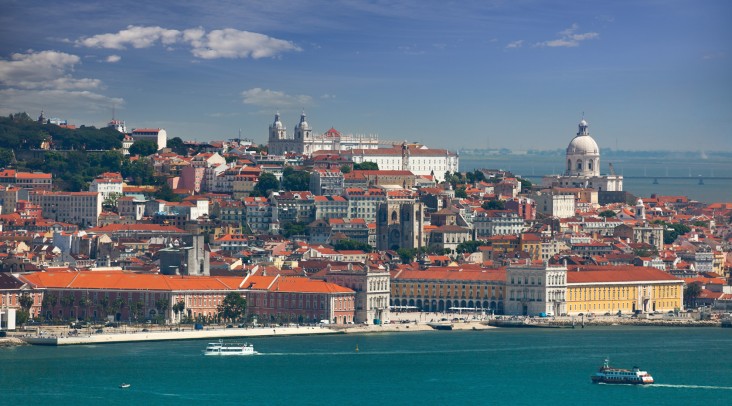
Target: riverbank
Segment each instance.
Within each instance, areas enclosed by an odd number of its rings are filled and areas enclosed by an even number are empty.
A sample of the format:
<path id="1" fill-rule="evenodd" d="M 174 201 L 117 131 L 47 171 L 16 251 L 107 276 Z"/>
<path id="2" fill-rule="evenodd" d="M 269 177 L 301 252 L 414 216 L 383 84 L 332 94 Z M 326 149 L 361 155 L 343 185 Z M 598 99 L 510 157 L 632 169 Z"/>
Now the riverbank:
<path id="1" fill-rule="evenodd" d="M 339 334 L 343 332 L 321 327 L 312 327 L 302 326 L 300 327 L 246 328 L 210 328 L 202 330 L 171 330 L 144 331 L 140 330 L 120 332 L 105 332 L 89 334 L 72 334 L 56 331 L 43 331 L 39 334 L 33 335 L 16 335 L 15 338 L 29 344 L 38 345 L 58 346 L 134 342 L 187 340 L 206 339 L 218 339 L 264 337 Z"/>
<path id="2" fill-rule="evenodd" d="M 674 327 L 721 327 L 720 320 L 700 320 L 688 317 L 660 318 L 638 318 L 607 316 L 599 316 L 586 319 L 566 317 L 542 318 L 502 317 L 494 319 L 458 317 L 453 315 L 422 313 L 398 313 L 392 315 L 392 319 L 381 325 L 333 325 L 282 327 L 236 328 L 211 327 L 201 330 L 177 326 L 140 328 L 120 328 L 90 331 L 71 330 L 67 327 L 53 326 L 39 328 L 31 334 L 13 333 L 11 337 L 0 339 L 0 347 L 30 344 L 35 345 L 62 346 L 133 342 L 191 340 L 315 335 L 400 333 L 426 331 L 435 331 L 429 324 L 435 322 L 451 324 L 453 330 L 484 330 L 507 327 L 562 328 L 578 328 L 598 326 L 639 326 Z"/>
<path id="3" fill-rule="evenodd" d="M 565 327 L 573 327 L 578 328 L 596 326 L 644 326 L 667 327 L 721 327 L 723 323 L 719 320 L 700 320 L 692 318 L 638 318 L 607 316 L 599 316 L 601 317 L 587 318 L 583 319 L 579 318 L 560 317 L 552 318 L 522 318 L 518 317 L 494 319 L 489 321 L 488 324 L 498 327 L 544 327 L 548 328 Z"/>

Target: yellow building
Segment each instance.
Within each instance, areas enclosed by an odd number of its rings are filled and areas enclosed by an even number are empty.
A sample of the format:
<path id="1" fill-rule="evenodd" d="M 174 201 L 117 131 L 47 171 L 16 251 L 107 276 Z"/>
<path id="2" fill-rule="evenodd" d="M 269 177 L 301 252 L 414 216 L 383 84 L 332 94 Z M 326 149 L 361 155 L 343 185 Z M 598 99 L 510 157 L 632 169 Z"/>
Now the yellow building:
<path id="1" fill-rule="evenodd" d="M 622 266 L 608 267 L 592 267 L 582 266 L 582 270 L 575 268 L 567 271 L 567 285 L 566 304 L 567 314 L 576 315 L 580 313 L 615 314 L 620 311 L 624 314 L 631 314 L 637 311 L 648 313 L 656 311 L 665 312 L 682 309 L 683 299 L 683 280 L 655 268 L 647 267 Z"/>
<path id="2" fill-rule="evenodd" d="M 505 286 L 506 274 L 505 269 L 484 269 L 465 266 L 463 267 L 434 267 L 423 270 L 407 268 L 392 272 L 391 285 L 391 305 L 394 310 L 409 310 L 433 312 L 484 311 L 502 314 L 504 309 Z"/>

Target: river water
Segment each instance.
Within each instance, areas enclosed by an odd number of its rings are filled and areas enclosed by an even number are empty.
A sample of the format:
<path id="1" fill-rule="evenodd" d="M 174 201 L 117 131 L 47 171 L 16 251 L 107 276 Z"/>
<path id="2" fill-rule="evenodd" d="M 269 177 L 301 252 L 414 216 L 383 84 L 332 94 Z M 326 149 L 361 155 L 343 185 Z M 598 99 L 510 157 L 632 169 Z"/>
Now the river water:
<path id="1" fill-rule="evenodd" d="M 201 353 L 207 341 L 155 342 L 66 347 L 21 347 L 0 349 L 0 403 L 10 405 L 168 404 L 173 405 L 229 404 L 278 405 L 290 404 L 359 405 L 373 404 L 478 405 L 490 404 L 523 405 L 651 404 L 678 405 L 727 404 L 732 395 L 732 329 L 697 328 L 621 327 L 617 326 L 579 329 L 496 329 L 481 331 L 444 331 L 385 334 L 258 338 L 251 340 L 261 355 L 245 357 L 204 357 Z M 649 387 L 590 384 L 590 376 L 602 364 L 604 357 L 610 357 L 611 365 L 628 368 L 637 365 L 653 374 L 657 384 Z M 127 389 L 117 388 L 122 381 L 132 385 Z"/>
<path id="2" fill-rule="evenodd" d="M 640 197 L 646 197 L 652 194 L 667 195 L 685 195 L 692 199 L 708 203 L 732 201 L 732 160 L 722 159 L 701 159 L 677 158 L 670 159 L 626 157 L 612 160 L 616 174 L 624 175 L 624 190 Z M 525 176 L 534 183 L 541 184 L 541 176 L 552 174 L 561 174 L 564 169 L 562 157 L 551 156 L 504 155 L 506 156 L 489 156 L 484 158 L 460 157 L 460 170 L 464 172 L 482 168 L 510 170 L 517 175 Z M 602 159 L 602 174 L 609 172 L 608 160 Z"/>

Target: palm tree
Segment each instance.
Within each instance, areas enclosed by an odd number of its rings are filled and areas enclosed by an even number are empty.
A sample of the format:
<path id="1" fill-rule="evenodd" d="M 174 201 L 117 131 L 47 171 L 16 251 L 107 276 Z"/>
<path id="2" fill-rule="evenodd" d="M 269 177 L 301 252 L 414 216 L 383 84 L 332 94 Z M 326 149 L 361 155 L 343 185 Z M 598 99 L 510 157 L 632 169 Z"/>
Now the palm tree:
<path id="1" fill-rule="evenodd" d="M 113 302 L 111 303 L 110 307 L 116 318 L 117 313 L 120 313 L 121 309 L 123 308 L 125 304 L 124 300 L 121 296 L 117 296 Z"/>
<path id="2" fill-rule="evenodd" d="M 156 300 L 155 305 L 155 306 L 158 311 L 158 315 L 163 317 L 163 320 L 167 318 L 165 313 L 169 307 L 169 303 L 167 299 L 163 298 Z"/>
<path id="3" fill-rule="evenodd" d="M 56 305 L 58 301 L 58 297 L 56 293 L 48 292 L 44 294 L 42 301 L 42 308 L 46 310 L 46 314 L 49 319 L 53 317 L 53 310 Z M 48 317 L 48 314 L 51 314 L 51 317 Z"/>
<path id="4" fill-rule="evenodd" d="M 103 315 L 105 319 L 109 311 L 109 307 L 110 303 L 109 297 L 105 295 L 105 296 L 100 299 L 98 303 L 98 306 Z"/>
<path id="5" fill-rule="evenodd" d="M 19 315 L 18 313 L 17 319 L 18 323 L 22 325 L 30 318 L 30 310 L 34 304 L 34 300 L 32 296 L 28 292 L 24 292 L 18 299 L 19 304 L 21 307 L 21 311 Z"/>
<path id="6" fill-rule="evenodd" d="M 75 297 L 72 292 L 68 294 L 63 296 L 60 300 L 62 306 L 65 310 L 69 310 L 67 312 L 68 315 L 70 312 L 70 310 L 73 306 L 75 302 Z"/>
<path id="7" fill-rule="evenodd" d="M 89 306 L 90 304 L 90 300 L 86 294 L 82 294 L 81 298 L 79 299 L 78 304 L 79 308 L 83 309 L 83 317 L 86 318 L 86 314 Z M 81 314 L 78 315 L 81 316 Z"/>
<path id="8" fill-rule="evenodd" d="M 133 317 L 136 322 L 137 322 L 139 317 L 141 317 L 144 313 L 144 302 L 140 300 L 139 300 L 131 304 L 130 305 L 130 316 Z"/>
<path id="9" fill-rule="evenodd" d="M 178 321 L 179 324 L 181 320 L 182 319 L 178 317 L 179 313 L 181 314 L 181 318 L 185 308 L 185 302 L 183 301 L 178 301 L 178 302 L 174 304 L 172 309 L 174 312 Z"/>

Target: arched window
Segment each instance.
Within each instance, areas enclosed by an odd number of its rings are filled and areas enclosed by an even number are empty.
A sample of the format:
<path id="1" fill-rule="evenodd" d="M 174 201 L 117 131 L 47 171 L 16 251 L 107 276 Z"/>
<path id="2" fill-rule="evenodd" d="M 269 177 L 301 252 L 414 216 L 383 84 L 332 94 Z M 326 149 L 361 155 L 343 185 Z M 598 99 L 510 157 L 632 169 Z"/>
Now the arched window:
<path id="1" fill-rule="evenodd" d="M 589 170 L 593 170 L 593 161 L 591 160 L 589 161 L 588 162 L 588 168 Z"/>
<path id="2" fill-rule="evenodd" d="M 571 160 L 568 159 L 567 162 L 567 171 L 571 171 Z"/>
<path id="3" fill-rule="evenodd" d="M 581 160 L 577 160 L 576 167 L 577 170 L 582 170 L 582 162 Z"/>
<path id="4" fill-rule="evenodd" d="M 397 215 L 396 211 L 393 211 L 391 217 L 391 221 L 397 221 Z"/>

